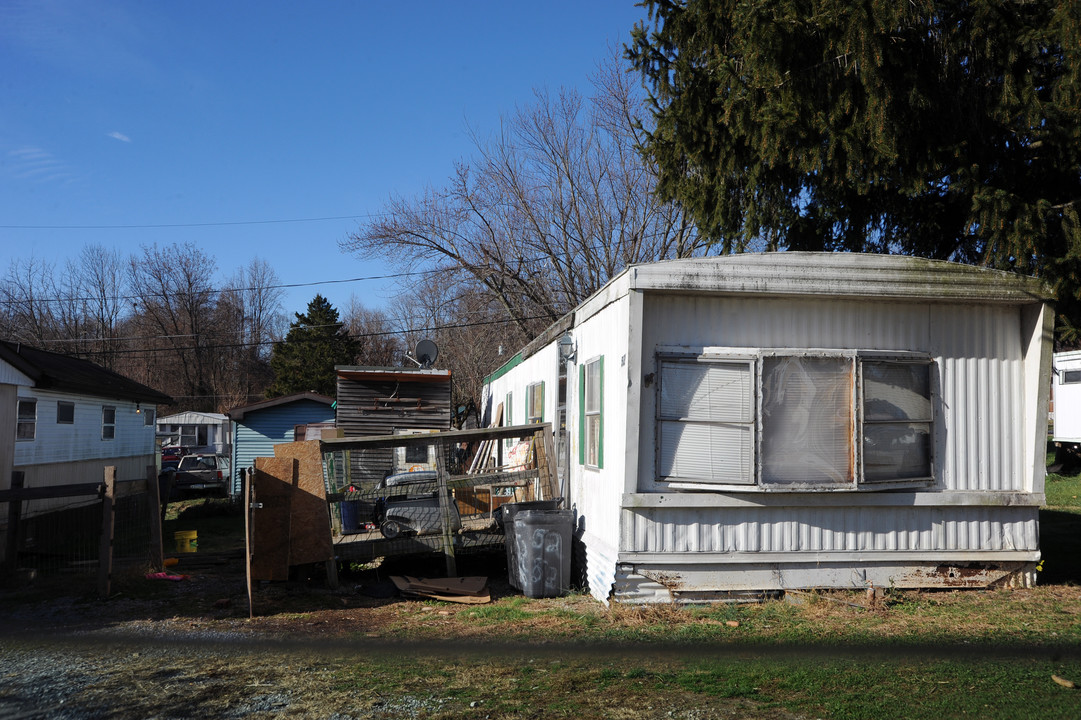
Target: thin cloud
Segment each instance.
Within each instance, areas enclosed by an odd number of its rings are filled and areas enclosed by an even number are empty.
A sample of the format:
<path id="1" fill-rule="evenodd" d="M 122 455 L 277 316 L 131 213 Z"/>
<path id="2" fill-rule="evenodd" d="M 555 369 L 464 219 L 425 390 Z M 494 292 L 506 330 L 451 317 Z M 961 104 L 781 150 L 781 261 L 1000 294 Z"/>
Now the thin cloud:
<path id="1" fill-rule="evenodd" d="M 18 180 L 30 182 L 37 184 L 50 183 L 57 183 L 66 184 L 74 181 L 78 178 L 72 168 L 58 159 L 50 153 L 37 147 L 25 147 L 9 151 L 8 156 L 9 160 L 8 167 L 11 176 Z"/>
<path id="2" fill-rule="evenodd" d="M 122 142 L 129 143 L 131 142 L 131 138 L 125 134 L 115 131 L 108 133 L 108 137 L 113 138 Z"/>

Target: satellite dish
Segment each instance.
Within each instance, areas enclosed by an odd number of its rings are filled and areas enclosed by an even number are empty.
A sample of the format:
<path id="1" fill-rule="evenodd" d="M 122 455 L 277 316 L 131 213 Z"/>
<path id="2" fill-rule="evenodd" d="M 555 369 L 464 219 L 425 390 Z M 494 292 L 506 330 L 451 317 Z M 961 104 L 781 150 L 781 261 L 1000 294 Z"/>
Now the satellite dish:
<path id="1" fill-rule="evenodd" d="M 424 368 L 428 368 L 434 363 L 438 356 L 438 349 L 435 343 L 428 339 L 424 339 L 417 343 L 414 354 L 417 360 Z"/>

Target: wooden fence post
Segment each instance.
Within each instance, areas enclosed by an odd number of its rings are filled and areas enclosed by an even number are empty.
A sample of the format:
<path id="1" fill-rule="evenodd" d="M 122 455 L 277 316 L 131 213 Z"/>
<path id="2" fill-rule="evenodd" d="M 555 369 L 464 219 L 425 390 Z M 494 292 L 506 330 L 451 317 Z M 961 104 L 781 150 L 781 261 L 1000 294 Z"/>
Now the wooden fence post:
<path id="1" fill-rule="evenodd" d="M 254 507 L 253 484 L 252 471 L 249 467 L 242 471 L 242 498 L 245 523 L 245 558 L 246 586 L 249 610 L 249 618 L 254 618 L 252 579 L 252 514 Z"/>
<path id="2" fill-rule="evenodd" d="M 159 486 L 156 465 L 147 465 L 146 476 L 149 520 L 150 524 L 150 540 L 149 557 L 152 568 L 156 571 L 162 571 L 164 563 L 163 540 L 163 529 Z"/>
<path id="3" fill-rule="evenodd" d="M 104 491 L 102 499 L 102 528 L 99 553 L 98 590 L 101 597 L 108 598 L 111 588 L 111 578 L 113 558 L 113 546 L 115 521 L 116 466 L 107 466 L 104 470 Z"/>
<path id="4" fill-rule="evenodd" d="M 21 513 L 21 498 L 16 495 L 8 501 L 8 519 L 5 549 L 4 568 L 5 576 L 9 578 L 14 577 L 18 564 L 18 532 Z M 24 471 L 12 471 L 10 490 L 14 491 L 21 490 L 24 485 Z"/>
<path id="5" fill-rule="evenodd" d="M 454 501 L 449 495 L 446 470 L 443 455 L 443 447 L 439 446 L 435 456 L 437 479 L 436 487 L 438 495 L 441 519 L 442 539 L 443 552 L 445 556 L 447 573 L 448 577 L 453 577 L 457 576 L 453 531 L 451 527 L 452 512 L 458 511 L 450 505 Z"/>

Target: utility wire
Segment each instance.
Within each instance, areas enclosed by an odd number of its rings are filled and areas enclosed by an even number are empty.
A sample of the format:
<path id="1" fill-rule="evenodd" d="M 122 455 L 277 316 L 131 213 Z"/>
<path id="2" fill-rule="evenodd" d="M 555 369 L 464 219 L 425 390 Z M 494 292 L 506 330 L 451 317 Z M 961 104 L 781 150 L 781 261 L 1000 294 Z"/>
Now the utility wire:
<path id="1" fill-rule="evenodd" d="M 173 346 L 162 348 L 141 348 L 110 350 L 94 350 L 80 351 L 85 355 L 117 355 L 148 356 L 165 352 L 172 353 L 199 350 L 217 350 L 259 347 L 284 343 L 286 340 L 267 340 L 254 342 L 223 343 L 208 345 Z M 547 314 L 517 318 L 512 318 L 445 325 L 437 325 L 407 330 L 383 331 L 349 335 L 350 338 L 360 339 L 412 333 L 420 333 L 513 323 L 522 320 L 535 320 L 548 318 Z M 313 338 L 309 339 L 299 338 L 290 342 L 319 342 L 326 338 Z"/>
<path id="2" fill-rule="evenodd" d="M 381 217 L 383 213 L 307 218 L 276 219 L 264 220 L 181 223 L 139 224 L 93 225 L 0 225 L 0 229 L 21 230 L 109 230 L 142 229 L 195 228 L 300 223 L 318 222 Z"/>

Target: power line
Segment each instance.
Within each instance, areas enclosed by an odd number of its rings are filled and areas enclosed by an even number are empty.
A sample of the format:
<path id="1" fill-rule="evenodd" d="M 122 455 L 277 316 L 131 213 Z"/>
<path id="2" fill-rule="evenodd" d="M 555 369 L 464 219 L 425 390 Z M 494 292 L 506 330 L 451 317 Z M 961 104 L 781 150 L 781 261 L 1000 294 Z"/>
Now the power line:
<path id="1" fill-rule="evenodd" d="M 366 219 L 381 216 L 380 212 L 365 214 L 308 218 L 275 219 L 265 220 L 176 223 L 140 224 L 90 225 L 0 225 L 0 229 L 19 230 L 110 230 L 145 229 L 195 228 L 300 223 L 305 223 L 331 221 L 350 219 Z"/>
<path id="2" fill-rule="evenodd" d="M 143 348 L 108 350 L 93 350 L 81 351 L 81 354 L 89 356 L 98 355 L 151 355 L 165 352 L 172 353 L 199 350 L 218 350 L 248 348 L 277 345 L 285 342 L 285 340 L 267 340 L 255 342 L 222 343 L 211 345 L 172 346 L 163 348 Z M 350 335 L 351 338 L 359 339 L 416 333 L 433 332 L 512 323 L 531 320 L 548 319 L 548 315 L 536 315 L 519 318 L 506 318 L 494 320 L 431 326 L 406 330 L 383 331 Z M 316 342 L 322 339 L 302 340 L 298 342 Z"/>

